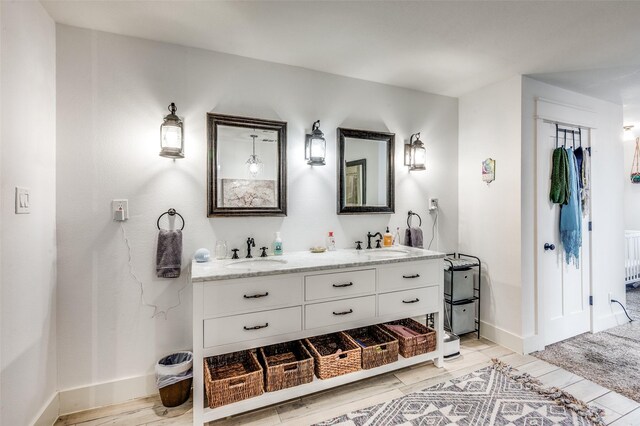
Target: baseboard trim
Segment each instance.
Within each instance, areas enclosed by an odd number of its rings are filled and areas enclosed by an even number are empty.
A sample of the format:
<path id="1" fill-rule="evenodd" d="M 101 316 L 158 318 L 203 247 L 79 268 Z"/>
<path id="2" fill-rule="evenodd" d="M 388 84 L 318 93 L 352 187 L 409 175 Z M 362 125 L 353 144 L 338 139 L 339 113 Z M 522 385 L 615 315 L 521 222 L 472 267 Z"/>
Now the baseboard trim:
<path id="1" fill-rule="evenodd" d="M 485 322 L 481 320 L 481 336 L 493 342 L 512 350 L 517 353 L 523 353 L 523 338 L 508 331 Z"/>
<path id="2" fill-rule="evenodd" d="M 541 335 L 531 335 L 523 339 L 523 354 L 529 354 L 533 352 L 544 350 L 545 348 L 543 339 Z"/>
<path id="3" fill-rule="evenodd" d="M 39 413 L 36 415 L 35 420 L 31 424 L 35 426 L 52 426 L 57 420 L 59 416 L 59 392 L 54 392 L 53 394 L 41 409 Z"/>
<path id="4" fill-rule="evenodd" d="M 152 373 L 151 375 L 133 377 L 97 384 L 65 390 L 59 391 L 59 411 L 60 415 L 64 415 L 86 410 L 125 402 L 133 399 L 145 397 L 156 394 L 157 392 L 155 377 Z"/>
<path id="5" fill-rule="evenodd" d="M 625 313 L 621 311 L 598 317 L 596 321 L 593 322 L 593 331 L 594 333 L 606 330 L 617 326 L 622 325 L 628 322 L 628 318 L 626 317 Z"/>

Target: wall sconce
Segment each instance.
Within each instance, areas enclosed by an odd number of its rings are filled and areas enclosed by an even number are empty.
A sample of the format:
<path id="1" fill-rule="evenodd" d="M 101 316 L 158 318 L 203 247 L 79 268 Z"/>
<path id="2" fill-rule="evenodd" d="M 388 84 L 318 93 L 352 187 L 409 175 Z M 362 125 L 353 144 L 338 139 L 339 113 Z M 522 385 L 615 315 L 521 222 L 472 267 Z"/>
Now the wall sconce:
<path id="1" fill-rule="evenodd" d="M 306 135 L 305 146 L 305 157 L 308 165 L 325 165 L 326 143 L 323 132 L 319 129 L 320 121 L 318 120 L 312 125 L 312 133 Z"/>
<path id="2" fill-rule="evenodd" d="M 161 150 L 159 154 L 161 156 L 171 158 L 184 158 L 184 142 L 183 121 L 175 114 L 177 109 L 173 101 L 168 108 L 170 114 L 164 117 L 164 121 L 161 125 L 161 136 L 160 140 Z"/>
<path id="3" fill-rule="evenodd" d="M 420 134 L 419 132 L 411 135 L 409 143 L 404 145 L 405 158 L 404 162 L 405 166 L 409 166 L 409 171 L 416 170 L 425 170 L 426 156 L 426 149 L 423 142 L 419 138 Z M 415 141 L 412 139 L 415 137 Z"/>

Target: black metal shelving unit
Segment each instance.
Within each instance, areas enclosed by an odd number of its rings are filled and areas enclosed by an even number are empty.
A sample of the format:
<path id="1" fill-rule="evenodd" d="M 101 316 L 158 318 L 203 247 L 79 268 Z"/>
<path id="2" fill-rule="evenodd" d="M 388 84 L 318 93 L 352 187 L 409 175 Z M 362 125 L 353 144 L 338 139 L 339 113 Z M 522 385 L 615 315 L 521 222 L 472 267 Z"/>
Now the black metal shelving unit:
<path id="1" fill-rule="evenodd" d="M 451 289 L 450 293 L 444 292 L 445 314 L 449 321 L 445 321 L 445 329 L 452 332 L 453 326 L 453 307 L 457 305 L 469 304 L 471 302 L 475 302 L 475 330 L 462 334 L 476 333 L 478 338 L 480 338 L 480 309 L 482 266 L 481 261 L 478 257 L 461 253 L 450 253 L 444 258 L 445 272 L 450 274 Z M 457 300 L 453 300 L 454 288 L 454 272 L 470 269 L 477 268 L 478 272 L 477 286 L 474 279 L 473 288 L 474 297 Z"/>

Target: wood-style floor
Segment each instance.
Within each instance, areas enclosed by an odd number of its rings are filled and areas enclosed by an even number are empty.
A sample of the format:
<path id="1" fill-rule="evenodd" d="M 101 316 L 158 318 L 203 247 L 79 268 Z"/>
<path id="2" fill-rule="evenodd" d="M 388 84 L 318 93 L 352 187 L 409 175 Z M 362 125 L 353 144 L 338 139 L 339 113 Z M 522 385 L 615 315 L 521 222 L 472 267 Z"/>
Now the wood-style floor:
<path id="1" fill-rule="evenodd" d="M 562 369 L 528 355 L 520 355 L 486 340 L 468 337 L 463 339 L 460 358 L 446 362 L 444 368 L 438 369 L 431 363 L 427 363 L 286 402 L 279 405 L 210 423 L 210 426 L 242 425 L 246 426 L 307 425 L 396 398 L 490 365 L 491 358 L 499 358 L 512 366 L 539 378 L 547 387 L 555 386 L 565 389 L 578 398 L 605 409 L 607 423 L 615 426 L 628 425 L 640 425 L 640 404 Z M 62 416 L 55 426 L 138 425 L 160 426 L 165 425 L 187 426 L 192 424 L 191 401 L 177 408 L 169 409 L 163 407 L 157 395 L 124 403 Z"/>

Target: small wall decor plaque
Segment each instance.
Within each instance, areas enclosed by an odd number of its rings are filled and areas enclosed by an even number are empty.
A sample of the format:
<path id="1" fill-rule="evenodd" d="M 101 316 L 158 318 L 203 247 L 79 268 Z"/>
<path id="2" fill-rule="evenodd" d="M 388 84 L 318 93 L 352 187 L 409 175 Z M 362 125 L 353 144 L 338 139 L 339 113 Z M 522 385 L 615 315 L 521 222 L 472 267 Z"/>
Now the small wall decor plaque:
<path id="1" fill-rule="evenodd" d="M 482 180 L 488 184 L 495 180 L 495 160 L 491 159 L 492 158 L 488 158 L 482 162 Z"/>

